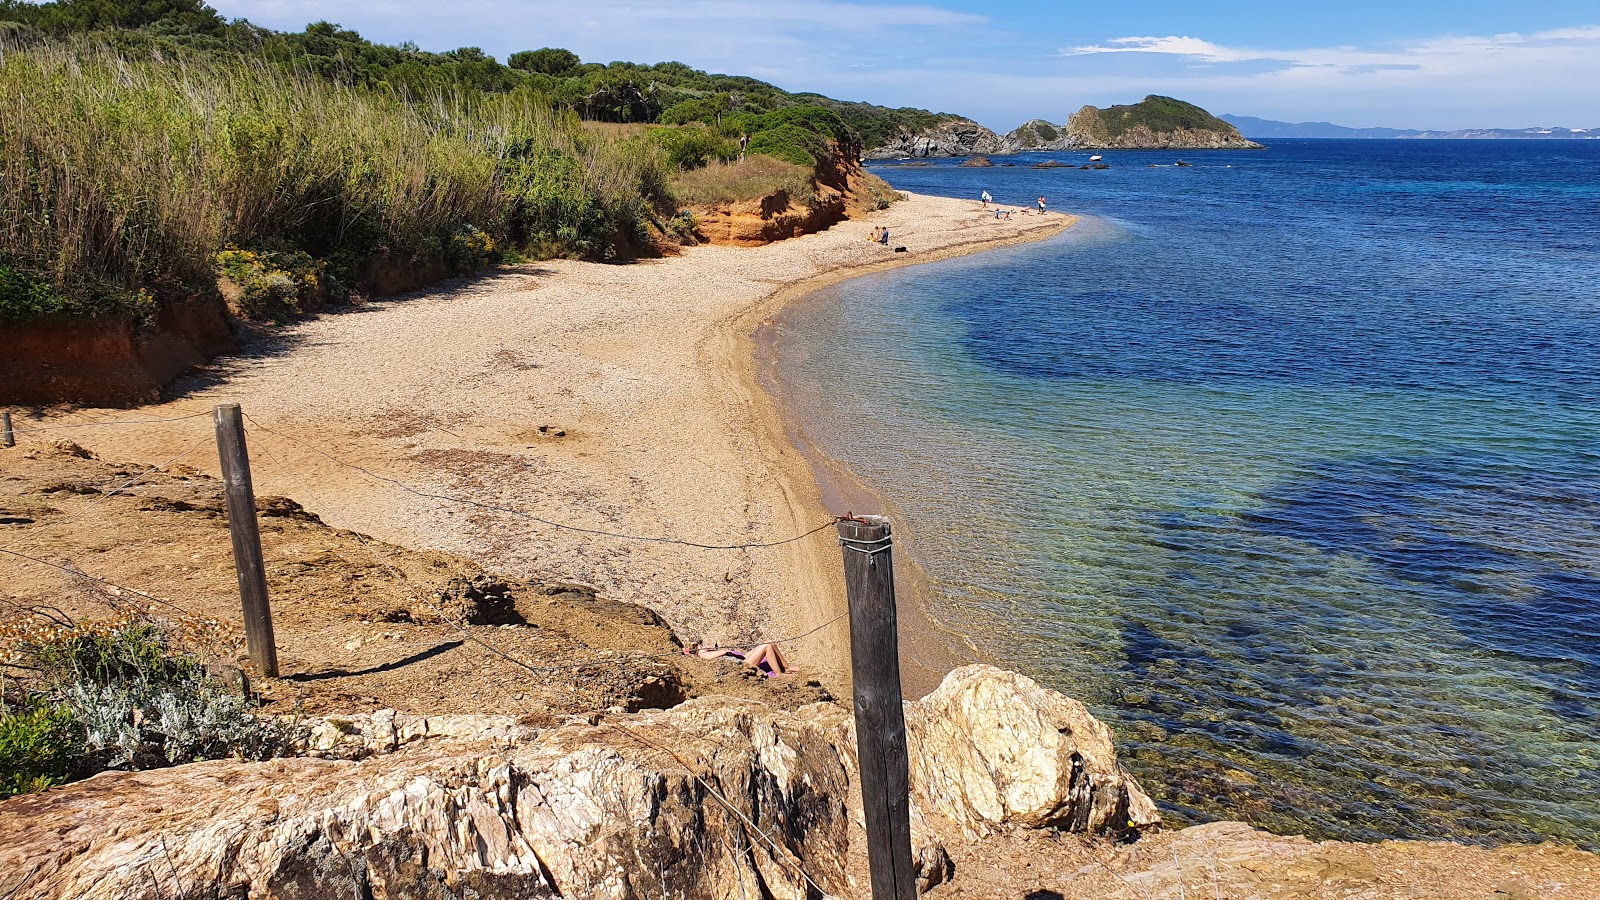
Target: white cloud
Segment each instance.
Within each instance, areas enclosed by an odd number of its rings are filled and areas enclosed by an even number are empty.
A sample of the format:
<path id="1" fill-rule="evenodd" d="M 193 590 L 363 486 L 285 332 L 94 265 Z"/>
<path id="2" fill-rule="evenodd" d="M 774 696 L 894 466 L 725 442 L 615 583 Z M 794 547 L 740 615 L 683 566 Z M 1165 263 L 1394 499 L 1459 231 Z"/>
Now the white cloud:
<path id="1" fill-rule="evenodd" d="M 1080 46 L 1062 52 L 1063 55 L 1084 55 L 1102 53 L 1154 53 L 1186 56 L 1209 62 L 1229 62 L 1266 58 L 1251 51 L 1224 47 L 1201 39 L 1185 36 L 1170 36 L 1166 37 L 1129 37 L 1112 39 L 1101 45 Z"/>
<path id="2" fill-rule="evenodd" d="M 1513 67 L 1533 69 L 1558 67 L 1566 63 L 1581 62 L 1600 70 L 1600 26 L 1582 26 L 1528 34 L 1510 33 L 1488 36 L 1447 36 L 1421 40 L 1390 47 L 1368 48 L 1349 46 L 1273 49 L 1224 46 L 1190 36 L 1124 37 L 1061 51 L 1063 57 L 1118 53 L 1171 55 L 1208 63 L 1279 62 L 1277 69 L 1312 68 L 1359 74 L 1380 70 L 1453 73 L 1507 69 Z"/>

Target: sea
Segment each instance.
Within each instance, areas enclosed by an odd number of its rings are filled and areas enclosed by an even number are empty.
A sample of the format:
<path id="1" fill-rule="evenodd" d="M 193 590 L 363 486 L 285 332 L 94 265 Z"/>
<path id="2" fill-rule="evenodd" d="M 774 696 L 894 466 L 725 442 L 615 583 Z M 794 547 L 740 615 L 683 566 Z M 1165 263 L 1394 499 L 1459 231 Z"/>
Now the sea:
<path id="1" fill-rule="evenodd" d="M 1088 153 L 1022 154 L 989 169 L 889 161 L 869 168 L 898 189 L 973 200 L 987 189 L 1004 209 L 1047 202 L 1082 219 L 1056 239 L 846 280 L 790 308 L 775 328 L 771 351 L 784 406 L 816 449 L 873 490 L 896 515 L 897 549 L 925 575 L 922 603 L 967 655 L 1016 669 L 1083 702 L 1114 729 L 1123 761 L 1176 825 L 1227 818 L 1318 838 L 1600 843 L 1600 142 L 1279 140 L 1263 151 L 1103 152 L 1108 169 L 1083 169 Z M 895 238 L 915 247 L 914 226 Z"/>

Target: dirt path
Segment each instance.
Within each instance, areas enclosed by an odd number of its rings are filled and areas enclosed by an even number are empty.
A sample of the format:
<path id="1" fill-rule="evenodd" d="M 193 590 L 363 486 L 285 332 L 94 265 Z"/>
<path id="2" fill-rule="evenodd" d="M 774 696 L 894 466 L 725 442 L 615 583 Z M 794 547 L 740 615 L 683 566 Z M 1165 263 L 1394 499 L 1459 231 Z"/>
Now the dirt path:
<path id="1" fill-rule="evenodd" d="M 836 685 L 846 637 L 832 529 L 767 549 L 711 550 L 671 541 L 721 545 L 785 541 L 827 523 L 808 467 L 787 443 L 770 401 L 755 384 L 748 334 L 783 301 L 816 285 L 872 269 L 939 258 L 1058 233 L 1074 220 L 1061 215 L 996 221 L 969 202 L 918 196 L 865 220 L 759 249 L 702 247 L 675 258 L 619 266 L 559 261 L 515 268 L 300 323 L 173 387 L 171 401 L 131 410 L 48 412 L 17 420 L 18 429 L 106 420 L 153 419 L 206 411 L 219 402 L 239 402 L 247 414 L 257 492 L 291 497 L 330 523 L 403 546 L 456 553 L 506 577 L 566 580 L 654 610 L 680 635 L 730 642 L 816 631 L 794 645 L 793 654 Z M 106 459 L 151 465 L 172 459 L 215 473 L 208 417 L 175 422 L 23 433 L 20 443 L 68 437 Z M 884 224 L 910 252 L 897 254 L 864 240 L 875 224 Z"/>

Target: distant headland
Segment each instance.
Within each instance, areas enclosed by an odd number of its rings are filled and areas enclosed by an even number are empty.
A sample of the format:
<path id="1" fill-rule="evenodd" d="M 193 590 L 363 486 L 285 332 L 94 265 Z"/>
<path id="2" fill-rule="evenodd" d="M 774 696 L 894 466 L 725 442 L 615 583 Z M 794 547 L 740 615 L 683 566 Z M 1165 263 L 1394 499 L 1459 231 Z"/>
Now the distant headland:
<path id="1" fill-rule="evenodd" d="M 887 159 L 903 157 L 942 157 L 1009 154 L 1018 152 L 1087 149 L 1156 150 L 1259 149 L 1263 146 L 1245 138 L 1232 124 L 1189 102 L 1152 94 L 1137 103 L 1098 108 L 1086 104 L 1060 127 L 1044 119 L 1032 119 L 1003 136 L 968 119 L 952 117 L 915 131 L 903 131 L 868 151 L 868 159 Z"/>
<path id="2" fill-rule="evenodd" d="M 1600 128 L 1534 127 L 1517 129 L 1497 128 L 1474 128 L 1451 130 L 1429 130 L 1382 128 L 1355 128 L 1321 121 L 1292 123 L 1247 116 L 1225 114 L 1219 117 L 1250 137 L 1264 139 L 1301 138 L 1380 139 L 1595 139 L 1600 138 Z"/>

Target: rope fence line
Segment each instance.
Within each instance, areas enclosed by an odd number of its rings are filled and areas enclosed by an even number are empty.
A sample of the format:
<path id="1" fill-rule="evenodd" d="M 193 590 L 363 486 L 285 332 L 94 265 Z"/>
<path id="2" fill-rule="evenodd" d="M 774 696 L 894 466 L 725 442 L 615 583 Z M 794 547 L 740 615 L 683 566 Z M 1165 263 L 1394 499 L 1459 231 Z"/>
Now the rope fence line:
<path id="1" fill-rule="evenodd" d="M 781 546 L 803 540 L 840 521 L 838 517 L 801 534 L 780 541 L 717 545 L 665 537 L 642 536 L 582 527 L 549 520 L 516 509 L 448 495 L 425 492 L 343 460 L 294 437 L 266 428 L 246 416 L 256 430 L 304 447 L 333 462 L 421 497 L 462 504 L 522 517 L 557 529 L 627 540 L 680 545 L 707 550 L 743 550 Z M 40 525 L 0 549 L 1 553 L 63 572 L 166 607 L 186 616 L 189 612 L 172 601 L 86 572 L 68 560 L 65 565 L 11 549 L 43 529 L 60 526 L 79 518 L 135 484 L 189 456 L 210 439 L 209 435 L 168 459 L 137 474 L 62 520 Z M 608 657 L 580 663 L 536 667 L 473 633 L 470 627 L 451 618 L 446 612 L 417 591 L 404 572 L 377 552 L 365 535 L 350 528 L 351 533 L 381 567 L 387 568 L 418 600 L 429 607 L 462 636 L 512 665 L 534 674 L 551 674 L 679 656 L 681 651 Z M 601 720 L 597 724 L 651 750 L 668 754 L 709 796 L 732 815 L 746 838 L 769 847 L 774 862 L 796 872 L 813 891 L 826 894 L 800 861 L 779 844 L 674 751 L 636 732 Z M 208 411 L 165 419 L 94 422 L 16 430 L 16 434 L 101 426 L 160 424 L 212 415 Z M 267 440 L 261 440 L 260 447 L 276 469 L 325 509 L 333 509 L 273 454 Z M 798 641 L 837 623 L 849 614 L 844 612 L 808 630 L 789 637 L 772 639 L 760 638 L 745 644 L 703 649 L 724 650 L 764 643 L 779 644 Z"/>
<path id="2" fill-rule="evenodd" d="M 650 542 L 680 544 L 702 549 L 731 550 L 778 546 L 802 540 L 836 523 L 837 518 L 797 536 L 765 544 L 713 545 L 667 538 L 630 535 L 572 526 L 541 519 L 511 508 L 461 498 L 418 491 L 397 480 L 382 476 L 325 452 L 294 437 L 262 426 L 247 416 L 255 430 L 309 449 L 333 462 L 419 496 L 466 504 L 526 517 L 557 528 Z M 74 564 L 63 565 L 13 549 L 41 530 L 61 526 L 82 516 L 151 475 L 179 462 L 211 440 L 209 434 L 180 452 L 125 481 L 65 519 L 38 525 L 0 549 L 1 553 L 85 579 L 161 605 L 188 616 L 188 610 L 170 601 L 89 573 Z M 444 611 L 421 594 L 400 569 L 381 556 L 364 535 L 353 529 L 348 529 L 375 560 L 411 591 L 415 599 L 432 609 L 444 622 L 474 643 L 510 663 L 533 674 L 551 674 L 612 665 L 623 665 L 678 656 L 681 651 L 609 657 L 585 662 L 533 667 L 473 633 L 468 625 L 453 621 Z M 778 645 L 799 641 L 844 619 L 848 614 L 844 612 L 806 631 L 780 638 L 759 637 L 743 643 L 700 648 L 707 650 L 735 650 L 766 643 Z M 334 509 L 272 453 L 268 440 L 258 444 L 276 469 L 325 509 Z M 142 421 L 177 421 L 211 415 L 207 412 L 171 419 Z M 85 427 L 95 424 L 140 424 L 130 421 L 113 423 L 85 423 Z M 336 512 L 349 525 L 349 516 Z"/>
<path id="3" fill-rule="evenodd" d="M 37 524 L 27 529 L 17 538 L 0 549 L 7 550 L 27 541 L 39 532 L 64 525 L 81 517 L 145 478 L 180 461 L 211 440 L 210 436 L 206 436 L 176 455 L 147 469 L 112 489 L 84 507 L 59 520 Z"/>
<path id="4" fill-rule="evenodd" d="M 386 483 L 418 497 L 449 502 L 512 515 L 542 524 L 555 529 L 632 541 L 676 545 L 711 551 L 731 551 L 774 548 L 798 542 L 833 526 L 839 520 L 834 518 L 798 535 L 776 541 L 727 544 L 711 544 L 671 537 L 638 535 L 574 525 L 545 518 L 514 508 L 463 497 L 419 490 L 397 479 L 375 473 L 366 468 L 342 459 L 296 437 L 265 427 L 246 414 L 245 419 L 258 430 L 289 441 L 344 467 L 357 471 L 376 481 Z"/>
<path id="5" fill-rule="evenodd" d="M 424 596 L 392 560 L 380 554 L 360 531 L 354 528 L 349 516 L 326 502 L 299 476 L 293 472 L 273 453 L 269 442 L 262 440 L 257 445 L 278 473 L 301 489 L 321 508 L 333 511 L 345 524 L 345 528 L 370 555 L 377 564 L 386 569 L 412 593 L 414 599 L 431 609 L 448 625 L 458 631 L 461 636 L 510 663 L 533 674 L 549 674 L 681 656 L 682 651 L 617 656 L 577 663 L 546 666 L 534 666 L 515 657 L 495 644 L 473 633 L 467 624 L 454 621 L 442 608 Z M 778 645 L 798 641 L 834 624 L 849 615 L 842 613 L 809 630 L 789 637 L 772 639 L 760 638 L 734 645 L 702 648 L 708 650 L 735 650 L 766 643 Z M 257 425 L 258 431 L 275 434 Z"/>
<path id="6" fill-rule="evenodd" d="M 169 608 L 183 615 L 193 615 L 187 610 L 169 600 L 157 597 L 144 591 L 126 586 L 89 573 L 69 561 L 67 566 L 7 548 L 0 548 L 0 553 L 12 556 L 57 570 L 72 576 L 79 577 L 137 596 Z"/>
<path id="7" fill-rule="evenodd" d="M 453 619 L 442 609 L 421 594 L 392 560 L 382 556 L 357 529 L 346 528 L 371 555 L 376 563 L 386 568 L 421 602 L 430 608 L 463 637 L 509 663 L 534 675 L 551 674 L 679 656 L 681 651 L 623 656 L 555 666 L 534 666 L 474 633 L 468 626 Z M 666 753 L 711 797 L 735 817 L 741 830 L 769 847 L 776 862 L 793 868 L 808 885 L 820 894 L 826 894 L 797 859 L 791 860 L 768 834 L 764 833 L 747 815 L 713 787 L 673 750 L 648 739 L 631 729 L 626 729 L 601 720 L 598 724 L 650 749 Z M 288 469 L 272 451 L 268 441 L 262 440 L 257 444 L 279 474 L 299 486 L 323 509 L 332 509 L 296 474 Z M 775 640 L 758 640 L 753 643 L 780 643 L 798 640 L 832 625 L 849 614 L 843 613 L 810 630 L 792 637 Z M 278 435 L 252 422 L 258 431 Z M 349 525 L 349 519 L 341 511 L 340 515 Z M 730 647 L 706 649 L 737 649 Z"/>
<path id="8" fill-rule="evenodd" d="M 13 428 L 12 433 L 18 435 L 32 433 L 95 427 L 133 426 L 140 425 L 159 424 L 182 421 L 212 415 L 209 410 L 176 417 L 139 420 L 130 420 L 96 421 L 44 426 L 32 428 Z"/>

